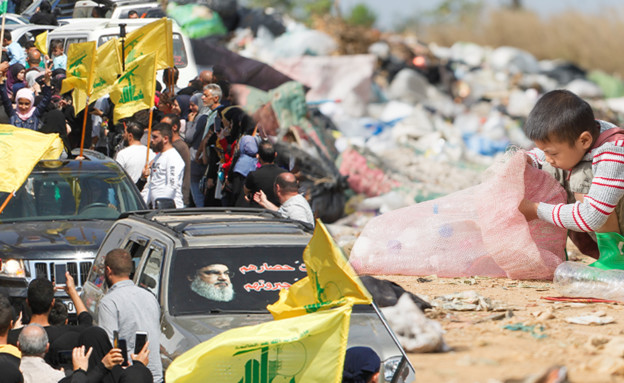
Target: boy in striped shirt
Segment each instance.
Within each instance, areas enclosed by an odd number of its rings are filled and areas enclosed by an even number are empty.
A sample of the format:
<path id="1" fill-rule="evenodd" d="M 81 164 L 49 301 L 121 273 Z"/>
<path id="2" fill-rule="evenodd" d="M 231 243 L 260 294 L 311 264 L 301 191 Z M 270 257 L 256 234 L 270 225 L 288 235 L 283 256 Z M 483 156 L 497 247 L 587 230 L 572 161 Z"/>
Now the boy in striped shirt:
<path id="1" fill-rule="evenodd" d="M 527 137 L 533 141 L 537 147 L 527 153 L 529 163 L 550 173 L 562 184 L 568 194 L 568 203 L 554 205 L 524 199 L 520 204 L 519 209 L 525 216 L 527 220 L 540 219 L 570 230 L 570 236 L 583 253 L 597 257 L 596 233 L 615 233 L 622 235 L 620 227 L 624 227 L 624 202 L 621 198 L 624 194 L 624 130 L 604 121 L 596 120 L 589 104 L 573 93 L 566 90 L 554 90 L 543 95 L 533 108 L 524 126 Z M 573 232 L 587 233 L 593 241 L 582 241 L 583 236 Z"/>

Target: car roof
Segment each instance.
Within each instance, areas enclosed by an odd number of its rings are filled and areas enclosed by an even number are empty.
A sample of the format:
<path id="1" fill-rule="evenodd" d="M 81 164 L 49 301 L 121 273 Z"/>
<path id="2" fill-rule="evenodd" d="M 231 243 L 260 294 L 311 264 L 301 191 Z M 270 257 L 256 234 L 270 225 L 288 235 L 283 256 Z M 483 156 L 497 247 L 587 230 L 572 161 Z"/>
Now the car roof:
<path id="1" fill-rule="evenodd" d="M 68 159 L 48 160 L 42 160 L 38 162 L 33 171 L 37 172 L 42 171 L 49 171 L 52 169 L 60 169 L 60 168 L 84 171 L 101 171 L 110 172 L 115 170 L 113 169 L 121 169 L 117 163 L 112 158 L 108 157 L 101 153 L 90 150 L 84 150 L 83 153 L 85 160 Z M 71 153 L 77 155 L 79 151 L 75 150 Z"/>
<path id="2" fill-rule="evenodd" d="M 140 221 L 165 231 L 181 240 L 183 247 L 206 246 L 207 242 L 214 243 L 228 243 L 239 246 L 253 243 L 241 243 L 232 239 L 236 237 L 252 236 L 265 237 L 271 236 L 277 238 L 285 244 L 304 244 L 308 242 L 311 236 L 312 230 L 303 223 L 286 219 L 276 212 L 263 209 L 249 208 L 188 208 L 184 209 L 169 209 L 122 213 L 119 219 L 127 218 Z"/>

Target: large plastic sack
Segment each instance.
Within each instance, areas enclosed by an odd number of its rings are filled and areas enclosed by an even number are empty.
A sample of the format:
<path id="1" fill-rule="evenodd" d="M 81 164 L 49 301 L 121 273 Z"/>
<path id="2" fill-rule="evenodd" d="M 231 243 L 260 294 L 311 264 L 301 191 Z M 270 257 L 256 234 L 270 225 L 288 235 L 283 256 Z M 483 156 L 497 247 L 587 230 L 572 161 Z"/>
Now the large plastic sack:
<path id="1" fill-rule="evenodd" d="M 566 202 L 566 192 L 553 177 L 527 164 L 524 155 L 519 152 L 508 157 L 506 161 L 497 162 L 486 171 L 487 179 L 480 184 L 443 197 L 386 213 L 375 218 L 366 225 L 351 251 L 350 262 L 359 274 L 437 275 L 443 277 L 475 276 L 506 277 L 516 279 L 551 279 L 558 265 L 563 261 L 566 241 L 566 230 L 540 220 L 534 220 L 528 223 L 517 208 L 523 198 L 554 204 Z"/>

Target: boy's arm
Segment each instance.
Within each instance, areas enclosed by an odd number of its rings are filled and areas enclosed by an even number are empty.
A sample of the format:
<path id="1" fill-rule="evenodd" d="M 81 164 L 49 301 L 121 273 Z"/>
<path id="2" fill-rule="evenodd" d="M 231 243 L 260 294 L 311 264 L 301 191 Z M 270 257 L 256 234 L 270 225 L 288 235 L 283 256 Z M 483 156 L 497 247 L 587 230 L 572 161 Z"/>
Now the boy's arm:
<path id="1" fill-rule="evenodd" d="M 580 232 L 589 232 L 599 230 L 606 222 L 609 216 L 615 209 L 620 200 L 624 195 L 624 142 L 618 141 L 619 145 L 607 144 L 597 149 L 594 154 L 592 167 L 594 174 L 589 191 L 585 196 L 582 202 L 576 202 L 572 204 L 559 204 L 555 205 L 539 203 L 537 210 L 537 214 L 540 219 L 550 222 L 557 226 Z"/>

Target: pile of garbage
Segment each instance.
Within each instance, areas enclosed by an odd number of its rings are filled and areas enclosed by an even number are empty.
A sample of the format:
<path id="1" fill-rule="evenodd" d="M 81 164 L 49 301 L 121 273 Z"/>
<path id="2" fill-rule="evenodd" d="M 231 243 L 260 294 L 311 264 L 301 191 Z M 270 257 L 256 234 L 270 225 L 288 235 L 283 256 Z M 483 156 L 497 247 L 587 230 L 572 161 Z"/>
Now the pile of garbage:
<path id="1" fill-rule="evenodd" d="M 315 211 L 332 229 L 334 235 L 356 236 L 349 228 L 360 228 L 375 215 L 465 189 L 481 182 L 482 171 L 496 161 L 509 147 L 530 148 L 531 144 L 522 131 L 523 123 L 540 94 L 558 88 L 569 89 L 590 102 L 599 118 L 605 118 L 617 124 L 624 121 L 624 86 L 621 80 L 600 71 L 587 71 L 570 62 L 559 60 L 539 61 L 528 52 L 512 47 L 491 48 L 461 41 L 447 47 L 423 43 L 413 36 L 381 33 L 374 30 L 359 33 L 360 40 L 347 31 L 351 28 L 338 19 L 317 21 L 318 29 L 312 29 L 284 15 L 238 6 L 235 0 L 213 0 L 201 2 L 169 1 L 168 11 L 185 28 L 193 28 L 193 49 L 199 68 L 227 64 L 226 72 L 233 87 L 234 100 L 255 118 L 261 133 L 280 143 L 281 162 L 291 168 L 298 166 L 306 193 Z M 189 7 L 194 16 L 183 18 L 180 7 Z"/>

